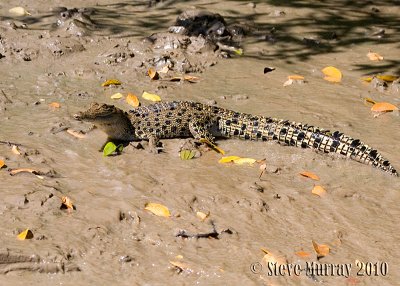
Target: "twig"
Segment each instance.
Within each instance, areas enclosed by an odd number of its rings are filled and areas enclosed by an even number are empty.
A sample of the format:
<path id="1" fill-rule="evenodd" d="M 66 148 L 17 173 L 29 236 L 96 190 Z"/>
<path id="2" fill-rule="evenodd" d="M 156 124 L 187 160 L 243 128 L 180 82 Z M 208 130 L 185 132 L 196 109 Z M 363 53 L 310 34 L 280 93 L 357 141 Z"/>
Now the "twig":
<path id="1" fill-rule="evenodd" d="M 0 144 L 5 144 L 11 146 L 13 145 L 18 146 L 25 146 L 22 144 L 16 143 L 8 141 L 0 141 Z"/>
<path id="2" fill-rule="evenodd" d="M 13 103 L 7 96 L 5 92 L 2 90 L 1 91 L 3 95 L 6 100 L 6 103 Z"/>

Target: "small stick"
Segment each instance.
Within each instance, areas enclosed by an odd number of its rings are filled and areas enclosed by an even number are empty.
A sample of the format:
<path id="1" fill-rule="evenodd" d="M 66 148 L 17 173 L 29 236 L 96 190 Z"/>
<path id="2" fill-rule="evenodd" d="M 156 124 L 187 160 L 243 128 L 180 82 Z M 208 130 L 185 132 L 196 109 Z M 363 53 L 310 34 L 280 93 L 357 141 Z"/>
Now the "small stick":
<path id="1" fill-rule="evenodd" d="M 11 146 L 13 145 L 18 146 L 25 146 L 23 144 L 15 143 L 8 141 L 0 141 L 0 144 L 5 144 Z"/>
<path id="2" fill-rule="evenodd" d="M 3 95 L 6 100 L 6 103 L 13 103 L 7 96 L 5 92 L 2 90 L 1 91 Z"/>

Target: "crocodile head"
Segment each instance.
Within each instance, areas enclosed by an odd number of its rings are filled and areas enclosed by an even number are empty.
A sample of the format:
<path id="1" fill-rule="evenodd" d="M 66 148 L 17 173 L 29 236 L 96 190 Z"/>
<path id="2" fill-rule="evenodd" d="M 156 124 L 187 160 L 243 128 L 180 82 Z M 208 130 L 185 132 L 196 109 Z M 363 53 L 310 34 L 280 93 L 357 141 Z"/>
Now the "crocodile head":
<path id="1" fill-rule="evenodd" d="M 109 139 L 125 141 L 130 141 L 134 140 L 134 128 L 131 122 L 127 113 L 120 109 L 112 105 L 104 104 L 92 103 L 89 108 L 85 111 L 79 112 L 73 116 L 77 120 L 87 121 L 91 122 L 96 126 L 103 131 L 108 135 Z"/>

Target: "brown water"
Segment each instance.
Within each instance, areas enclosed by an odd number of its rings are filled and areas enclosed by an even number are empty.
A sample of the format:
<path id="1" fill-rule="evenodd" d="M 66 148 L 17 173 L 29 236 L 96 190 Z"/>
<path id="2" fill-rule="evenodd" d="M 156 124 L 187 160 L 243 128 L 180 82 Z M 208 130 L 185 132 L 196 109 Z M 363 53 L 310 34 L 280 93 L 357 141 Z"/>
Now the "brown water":
<path id="1" fill-rule="evenodd" d="M 330 129 L 338 129 L 375 147 L 396 166 L 400 167 L 399 113 L 384 114 L 375 119 L 360 97 L 369 97 L 399 105 L 400 94 L 392 91 L 381 92 L 359 81 L 362 75 L 377 73 L 399 74 L 399 6 L 378 3 L 374 5 L 344 4 L 340 1 L 320 2 L 292 1 L 291 7 L 277 5 L 282 1 L 255 1 L 256 8 L 244 1 L 167 1 L 149 9 L 144 1 L 72 1 L 65 1 L 32 1 L 20 2 L 32 13 L 32 17 L 11 19 L 8 11 L 10 4 L 0 2 L 1 28 L 0 51 L 5 57 L 0 59 L 0 86 L 9 100 L 0 93 L 1 125 L 0 140 L 20 143 L 22 155 L 13 154 L 9 145 L 0 144 L 0 157 L 8 166 L 1 170 L 0 285 L 40 284 L 45 285 L 161 285 L 168 284 L 189 285 L 254 284 L 277 285 L 313 285 L 321 281 L 325 285 L 395 285 L 400 278 L 398 256 L 400 181 L 380 171 L 349 160 L 276 144 L 225 140 L 219 144 L 228 154 L 267 160 L 268 170 L 281 169 L 278 173 L 268 172 L 259 180 L 258 166 L 227 166 L 219 164 L 220 154 L 208 152 L 198 159 L 183 162 L 177 154 L 183 139 L 164 140 L 165 152 L 155 155 L 129 147 L 119 156 L 105 158 L 97 151 L 107 136 L 98 130 L 88 133 L 85 139 L 78 139 L 65 132 L 52 132 L 62 124 L 77 130 L 90 128 L 89 124 L 74 121 L 71 115 L 94 101 L 115 104 L 127 110 L 129 106 L 123 101 L 113 101 L 109 96 L 116 92 L 156 92 L 165 100 L 194 100 L 206 103 L 215 100 L 219 106 L 249 113 L 260 114 L 304 122 Z M 246 21 L 256 31 L 244 41 L 244 56 L 223 60 L 200 75 L 201 81 L 195 84 L 150 81 L 140 63 L 146 55 L 140 55 L 142 37 L 166 30 L 180 12 L 192 7 L 205 8 L 220 13 L 230 22 Z M 252 273 L 251 264 L 263 260 L 262 248 L 284 256 L 288 263 L 305 263 L 293 253 L 300 250 L 311 252 L 308 262 L 317 261 L 312 245 L 313 241 L 331 246 L 331 252 L 320 263 L 352 263 L 351 280 L 335 275 L 308 277 L 303 273 L 299 276 L 269 277 L 266 264 L 260 273 Z M 94 20 L 102 25 L 82 38 L 72 32 L 50 27 L 57 19 L 51 11 L 55 6 L 82 7 L 95 8 Z M 390 268 L 386 276 L 357 276 L 356 260 L 367 262 L 386 262 Z M 345 74 L 341 84 L 332 84 L 322 79 L 321 68 L 333 64 Z M 157 202 L 169 207 L 172 218 L 156 217 L 143 209 L 147 202 Z M 118 64 L 105 64 L 105 55 L 130 50 L 136 56 Z M 7 168 L 29 168 L 54 174 L 41 179 L 27 173 L 10 176 Z M 220 239 L 175 237 L 182 229 L 191 234 L 213 232 L 213 222 Z M 282 87 L 289 74 L 305 75 L 307 83 Z M 120 87 L 103 89 L 100 84 L 107 78 L 119 78 L 124 84 Z M 69 196 L 77 208 L 73 211 L 60 210 L 62 196 Z M 16 240 L 17 233 L 29 227 L 35 236 L 32 240 Z M 378 52 L 386 58 L 378 63 L 369 61 L 365 54 L 370 50 Z M 307 169 L 319 175 L 321 179 L 318 183 L 297 174 Z M 316 183 L 328 190 L 322 199 L 310 193 Z M 262 39 L 273 27 L 277 30 L 275 43 Z M 308 46 L 301 40 L 305 37 L 321 40 L 319 45 Z M 11 29 L 9 21 L 28 24 L 26 29 Z M 196 211 L 210 212 L 209 218 L 203 222 L 196 217 Z M 169 261 L 184 263 L 187 267 L 180 273 Z M 384 28 L 386 36 L 380 39 L 370 34 Z M 61 109 L 50 109 L 47 104 L 54 101 L 61 103 Z M 274 72 L 262 74 L 265 66 L 276 67 Z M 339 40 L 327 40 L 333 31 L 339 36 Z M 376 16 L 371 10 L 373 6 L 380 9 Z"/>

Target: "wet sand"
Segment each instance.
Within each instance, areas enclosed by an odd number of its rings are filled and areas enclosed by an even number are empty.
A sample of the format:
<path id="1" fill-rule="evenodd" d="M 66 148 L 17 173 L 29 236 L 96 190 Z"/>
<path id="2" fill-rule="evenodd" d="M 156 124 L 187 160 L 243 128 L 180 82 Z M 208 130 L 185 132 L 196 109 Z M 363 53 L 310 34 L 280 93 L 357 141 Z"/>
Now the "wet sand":
<path id="1" fill-rule="evenodd" d="M 1 188 L 0 285 L 40 284 L 45 285 L 152 285 L 181 284 L 312 285 L 321 282 L 325 285 L 395 285 L 400 278 L 398 240 L 400 180 L 371 167 L 349 160 L 270 142 L 218 141 L 227 154 L 266 160 L 267 171 L 260 179 L 258 166 L 219 165 L 220 154 L 211 151 L 194 160 L 182 161 L 178 152 L 184 139 L 163 140 L 165 151 L 157 156 L 128 146 L 120 156 L 104 157 L 97 151 L 107 136 L 95 128 L 82 139 L 73 137 L 63 129 L 90 130 L 90 124 L 75 121 L 71 116 L 95 101 L 113 104 L 127 110 L 131 108 L 124 100 L 113 100 L 109 97 L 116 92 L 140 94 L 144 91 L 157 93 L 164 100 L 190 100 L 208 103 L 215 101 L 219 106 L 243 112 L 277 117 L 341 131 L 378 149 L 396 167 L 400 168 L 399 113 L 388 113 L 375 118 L 361 98 L 366 97 L 399 105 L 400 93 L 392 90 L 380 91 L 360 80 L 362 76 L 379 73 L 399 75 L 399 7 L 377 3 L 361 8 L 341 6 L 339 2 L 311 4 L 297 0 L 290 6 L 274 6 L 272 1 L 254 1 L 255 6 L 241 1 L 214 2 L 210 1 L 167 1 L 147 8 L 147 1 L 82 1 L 55 1 L 53 2 L 37 1 L 25 7 L 33 15 L 21 18 L 9 16 L 10 4 L 0 4 L 1 25 L 0 30 L 0 88 L 1 140 L 19 143 L 21 155 L 15 155 L 7 144 L 0 144 L 0 157 L 8 166 L 0 170 Z M 146 73 L 149 52 L 141 39 L 154 33 L 165 32 L 180 12 L 193 7 L 204 8 L 219 13 L 230 23 L 246 22 L 254 31 L 243 40 L 244 55 L 226 59 L 208 56 L 204 60 L 216 63 L 193 75 L 200 76 L 200 82 L 192 84 L 150 80 Z M 326 264 L 352 264 L 351 278 L 335 275 L 308 277 L 303 271 L 300 276 L 269 277 L 262 247 L 290 263 L 304 265 L 305 261 Z M 75 30 L 74 26 L 55 27 L 57 16 L 54 6 L 94 8 L 91 17 L 96 25 Z M 388 264 L 388 275 L 357 276 L 356 261 Z M 324 81 L 321 69 L 330 65 L 340 68 L 344 76 L 340 85 Z M 157 217 L 143 209 L 147 202 L 161 203 L 170 209 L 172 218 Z M 311 241 L 331 246 L 331 253 L 318 260 Z M 44 172 L 43 180 L 28 172 L 10 176 L 8 169 L 30 168 Z M 290 74 L 302 74 L 308 82 L 282 87 Z M 217 238 L 184 238 L 176 236 L 183 230 L 190 234 L 218 233 Z M 70 211 L 60 209 L 62 196 L 69 196 L 77 209 Z M 100 84 L 111 77 L 121 80 L 122 86 L 103 88 Z M 383 62 L 371 62 L 365 55 L 371 50 L 386 57 Z M 33 239 L 21 241 L 15 237 L 27 227 L 34 233 Z M 315 184 L 326 188 L 327 194 L 323 199 L 310 193 Z M 319 175 L 321 181 L 313 181 L 298 174 L 306 169 Z M 211 214 L 204 222 L 195 215 L 198 211 Z M 301 250 L 311 253 L 308 258 L 301 258 L 294 253 Z M 48 108 L 50 102 L 60 102 L 61 108 Z M 385 30 L 384 38 L 374 35 L 380 28 Z M 265 66 L 277 68 L 272 72 L 263 74 Z M 260 261 L 262 268 L 250 268 Z"/>

